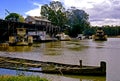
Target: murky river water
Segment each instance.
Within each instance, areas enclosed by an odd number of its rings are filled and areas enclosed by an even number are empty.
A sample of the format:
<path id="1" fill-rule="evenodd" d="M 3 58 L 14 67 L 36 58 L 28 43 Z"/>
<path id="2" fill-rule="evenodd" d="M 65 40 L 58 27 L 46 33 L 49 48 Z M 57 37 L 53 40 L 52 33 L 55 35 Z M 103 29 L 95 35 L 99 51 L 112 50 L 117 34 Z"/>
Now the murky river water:
<path id="1" fill-rule="evenodd" d="M 21 47 L 21 46 L 10 47 L 6 49 L 0 49 L 0 56 L 5 56 L 21 58 L 36 60 L 45 61 L 57 62 L 61 63 L 74 64 L 79 64 L 79 60 L 83 60 L 83 65 L 98 66 L 99 66 L 101 61 L 105 61 L 107 64 L 107 73 L 106 77 L 85 76 L 78 76 L 60 75 L 56 75 L 37 73 L 31 73 L 35 75 L 39 75 L 45 77 L 46 77 L 53 81 L 120 81 L 120 44 L 120 38 L 109 38 L 108 41 L 99 41 L 87 40 L 83 40 L 75 41 L 77 40 L 71 41 L 63 41 L 44 43 L 34 44 L 34 45 L 30 47 L 28 46 Z M 12 73 L 10 73 L 11 71 L 4 69 L 0 69 L 0 74 L 16 74 L 15 73 L 13 70 Z"/>

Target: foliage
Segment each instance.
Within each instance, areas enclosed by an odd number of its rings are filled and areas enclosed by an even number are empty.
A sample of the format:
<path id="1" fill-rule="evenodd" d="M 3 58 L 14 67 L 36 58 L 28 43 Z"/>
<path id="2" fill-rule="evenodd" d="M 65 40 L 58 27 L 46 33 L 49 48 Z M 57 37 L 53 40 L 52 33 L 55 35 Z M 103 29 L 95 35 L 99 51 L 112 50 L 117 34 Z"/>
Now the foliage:
<path id="1" fill-rule="evenodd" d="M 78 24 L 74 24 L 76 25 L 73 25 L 70 36 L 76 37 L 81 31 L 82 33 L 82 27 Z"/>
<path id="2" fill-rule="evenodd" d="M 102 26 L 103 31 L 104 29 L 105 34 L 107 34 L 109 36 L 115 36 L 120 35 L 120 26 L 113 26 L 105 25 L 107 26 Z M 97 28 L 99 28 L 99 26 L 93 26 L 84 31 L 84 35 L 92 35 L 96 33 Z"/>
<path id="3" fill-rule="evenodd" d="M 48 81 L 48 80 L 44 78 L 40 78 L 39 76 L 13 76 L 3 75 L 5 76 L 0 76 L 0 81 Z"/>
<path id="4" fill-rule="evenodd" d="M 64 26 L 66 22 L 66 18 L 65 9 L 62 5 L 62 3 L 58 1 L 52 1 L 52 3 L 51 1 L 49 5 L 47 4 L 43 5 L 41 8 L 41 15 L 45 17 L 49 20 L 55 25 L 62 27 Z"/>
<path id="5" fill-rule="evenodd" d="M 89 17 L 88 19 L 89 15 L 83 10 L 81 10 L 74 7 L 72 7 L 66 11 L 61 2 L 57 1 L 53 1 L 48 4 L 50 5 L 46 4 L 41 7 L 41 15 L 47 18 L 49 19 L 47 20 L 50 20 L 53 24 L 58 26 L 61 27 L 61 30 L 68 33 L 72 35 L 73 32 L 75 35 L 82 33 L 86 28 L 88 28 L 90 23 L 88 21 Z M 69 28 L 66 28 L 66 24 L 68 27 Z M 68 31 L 65 30 L 68 29 Z M 70 28 L 71 26 L 71 30 Z"/>
<path id="6" fill-rule="evenodd" d="M 83 10 L 78 9 L 74 7 L 70 7 L 72 8 L 67 10 L 68 23 L 72 28 L 72 32 L 71 30 L 72 33 L 71 34 L 72 36 L 77 36 L 78 34 L 82 34 L 85 29 L 89 28 L 90 24 L 88 21 L 89 17 L 89 15 Z M 74 35 L 73 34 L 74 32 Z"/>
<path id="7" fill-rule="evenodd" d="M 5 17 L 5 20 L 8 20 L 18 22 L 24 22 L 24 18 L 20 15 L 16 13 L 11 13 Z"/>
<path id="8" fill-rule="evenodd" d="M 83 10 L 78 9 L 74 7 L 71 7 L 71 8 L 67 10 L 68 24 L 71 26 L 78 24 L 81 24 L 88 23 L 88 17 L 89 15 Z"/>
<path id="9" fill-rule="evenodd" d="M 111 26 L 105 25 L 107 26 L 103 26 L 103 29 L 108 36 L 113 36 L 120 35 L 120 26 Z"/>
<path id="10" fill-rule="evenodd" d="M 96 33 L 96 29 L 98 28 L 92 27 L 85 29 L 83 33 L 85 36 L 91 36 Z"/>

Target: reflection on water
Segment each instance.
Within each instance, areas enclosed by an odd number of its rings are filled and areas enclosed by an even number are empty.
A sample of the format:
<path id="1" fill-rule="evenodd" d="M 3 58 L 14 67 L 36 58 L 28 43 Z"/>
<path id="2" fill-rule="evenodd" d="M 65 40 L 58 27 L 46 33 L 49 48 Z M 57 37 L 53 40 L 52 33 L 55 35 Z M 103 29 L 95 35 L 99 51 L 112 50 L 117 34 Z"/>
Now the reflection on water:
<path id="1" fill-rule="evenodd" d="M 72 76 L 68 75 L 70 76 L 65 75 L 65 77 L 69 77 L 78 79 L 80 79 L 75 81 L 106 81 L 106 78 L 102 76 L 98 77 L 99 76 Z"/>
<path id="2" fill-rule="evenodd" d="M 32 49 L 32 47 L 30 46 L 10 46 L 6 48 L 2 47 L 0 47 L 0 51 L 4 51 L 13 52 L 25 52 L 33 50 Z"/>
<path id="3" fill-rule="evenodd" d="M 67 42 L 67 43 L 65 47 L 69 49 L 71 51 L 81 51 L 87 48 L 89 46 L 82 45 L 80 42 L 76 41 L 78 42 L 74 41 L 71 41 Z"/>
<path id="4" fill-rule="evenodd" d="M 59 42 L 52 42 L 50 43 L 46 43 L 45 45 L 41 44 L 44 46 L 40 49 L 45 51 L 42 52 L 46 55 L 58 55 L 62 54 L 62 50 L 61 47 L 62 49 L 62 44 Z"/>
<path id="5" fill-rule="evenodd" d="M 66 75 L 62 76 L 58 75 L 45 75 L 42 77 L 45 77 L 52 81 L 106 81 L 105 77 L 101 77 L 93 76 L 72 76 Z"/>
<path id="6" fill-rule="evenodd" d="M 119 51 L 120 53 L 120 38 L 108 38 L 108 40 L 106 41 L 98 41 L 88 40 L 70 41 L 62 41 L 54 42 L 44 43 L 34 44 L 33 46 L 29 47 L 30 46 L 22 47 L 18 47 L 18 46 L 1 49 L 0 50 L 0 56 L 7 56 L 12 57 L 23 58 L 35 60 L 46 61 L 57 62 L 61 63 L 74 64 L 79 64 L 79 60 L 83 60 L 83 65 L 88 65 L 99 66 L 101 61 L 105 61 L 107 64 L 107 75 L 105 79 L 105 77 L 101 77 L 81 76 L 69 76 L 51 75 L 43 74 L 39 76 L 46 76 L 53 79 L 52 80 L 52 81 L 56 81 L 56 79 L 59 81 L 105 81 L 106 78 L 106 80 L 107 81 L 120 81 L 120 76 L 119 78 L 120 72 L 120 61 L 119 57 L 120 57 Z"/>

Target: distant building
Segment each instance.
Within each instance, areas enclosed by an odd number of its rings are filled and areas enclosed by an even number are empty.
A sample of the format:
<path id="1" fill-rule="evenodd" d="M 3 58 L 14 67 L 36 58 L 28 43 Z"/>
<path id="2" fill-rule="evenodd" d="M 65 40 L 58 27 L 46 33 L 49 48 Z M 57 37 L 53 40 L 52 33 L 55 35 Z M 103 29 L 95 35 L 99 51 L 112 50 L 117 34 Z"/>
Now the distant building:
<path id="1" fill-rule="evenodd" d="M 60 31 L 60 27 L 53 25 L 51 21 L 50 21 L 44 17 L 38 16 L 27 16 L 25 20 L 26 23 L 34 24 L 38 25 L 45 26 L 45 28 L 42 28 L 48 33 L 52 33 L 55 32 L 53 33 L 57 32 L 56 33 Z"/>
<path id="2" fill-rule="evenodd" d="M 47 19 L 43 17 L 37 16 L 27 16 L 27 18 L 25 20 L 26 23 L 35 24 L 43 25 L 48 26 L 50 26 L 51 25 L 51 21 L 50 21 Z"/>
<path id="3" fill-rule="evenodd" d="M 60 30 L 58 26 L 54 26 L 54 25 L 50 23 L 52 22 L 47 19 L 43 17 L 37 16 L 27 16 L 27 19 L 26 17 L 25 22 L 31 24 L 35 24 L 35 26 L 37 29 L 38 30 L 33 30 L 28 32 L 28 34 L 33 36 L 33 39 L 34 37 L 36 41 L 36 39 L 39 40 L 46 40 L 45 36 L 50 35 L 51 36 L 55 36 L 59 31 Z M 34 29 L 35 29 L 35 28 L 34 27 Z M 42 29 L 42 30 L 41 31 L 41 29 Z"/>

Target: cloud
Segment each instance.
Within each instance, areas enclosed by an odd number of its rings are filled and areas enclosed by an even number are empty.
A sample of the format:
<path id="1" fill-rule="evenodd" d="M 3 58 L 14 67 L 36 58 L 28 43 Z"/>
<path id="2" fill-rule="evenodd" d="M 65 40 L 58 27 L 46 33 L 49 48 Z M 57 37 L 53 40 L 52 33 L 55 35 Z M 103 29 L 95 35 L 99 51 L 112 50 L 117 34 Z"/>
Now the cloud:
<path id="1" fill-rule="evenodd" d="M 39 8 L 35 8 L 35 9 L 29 11 L 25 13 L 26 15 L 35 16 L 40 16 L 40 9 Z"/>
<path id="2" fill-rule="evenodd" d="M 93 25 L 120 25 L 119 20 L 120 22 L 120 14 L 119 16 L 120 10 L 120 6 L 119 8 L 120 4 L 120 1 L 114 0 L 115 1 L 109 0 L 107 0 L 102 3 L 98 5 L 93 5 L 95 6 L 91 9 L 88 9 L 88 14 L 89 12 L 90 18 L 91 20 L 95 20 L 93 21 L 95 22 L 91 21 L 92 26 Z M 97 21 L 100 20 L 102 21 Z M 119 3 L 119 7 L 118 5 Z"/>
<path id="3" fill-rule="evenodd" d="M 40 16 L 40 10 L 41 12 L 40 8 L 41 10 L 41 4 L 37 3 L 33 3 L 34 6 L 38 6 L 35 8 L 30 10 L 25 13 L 26 15 L 35 16 Z"/>
<path id="4" fill-rule="evenodd" d="M 64 4 L 66 7 L 67 8 L 71 7 L 69 6 L 74 6 L 80 9 L 82 9 L 86 11 L 89 15 L 89 18 L 91 25 L 97 25 L 101 26 L 102 25 L 120 25 L 119 20 L 120 22 L 120 14 L 119 16 L 120 10 L 120 0 L 61 0 Z"/>
<path id="5" fill-rule="evenodd" d="M 109 25 L 115 25 L 113 26 L 117 25 L 120 25 L 120 21 L 119 23 L 120 19 L 106 19 L 108 18 L 101 20 L 96 20 L 91 22 L 91 24 L 95 25 L 96 26 Z"/>
<path id="6" fill-rule="evenodd" d="M 120 22 L 120 14 L 119 16 L 120 10 L 120 0 L 49 0 L 50 1 L 58 1 L 62 2 L 65 7 L 66 8 L 70 8 L 71 6 L 75 6 L 77 8 L 85 10 L 85 13 L 86 11 L 89 15 L 89 20 L 92 26 L 93 25 L 120 25 L 119 20 Z M 40 16 L 40 8 L 43 3 L 41 4 L 37 3 L 33 3 L 34 7 L 35 6 L 37 7 L 25 13 L 26 15 L 39 16 Z M 48 0 L 47 0 L 45 0 L 45 4 L 47 4 Z"/>
<path id="7" fill-rule="evenodd" d="M 104 2 L 106 0 L 60 0 L 63 1 L 65 5 L 71 7 L 69 6 L 74 6 L 78 8 L 84 9 L 93 8 L 94 3 L 95 4 L 98 4 Z M 69 3 L 68 4 L 68 2 L 69 2 Z"/>

